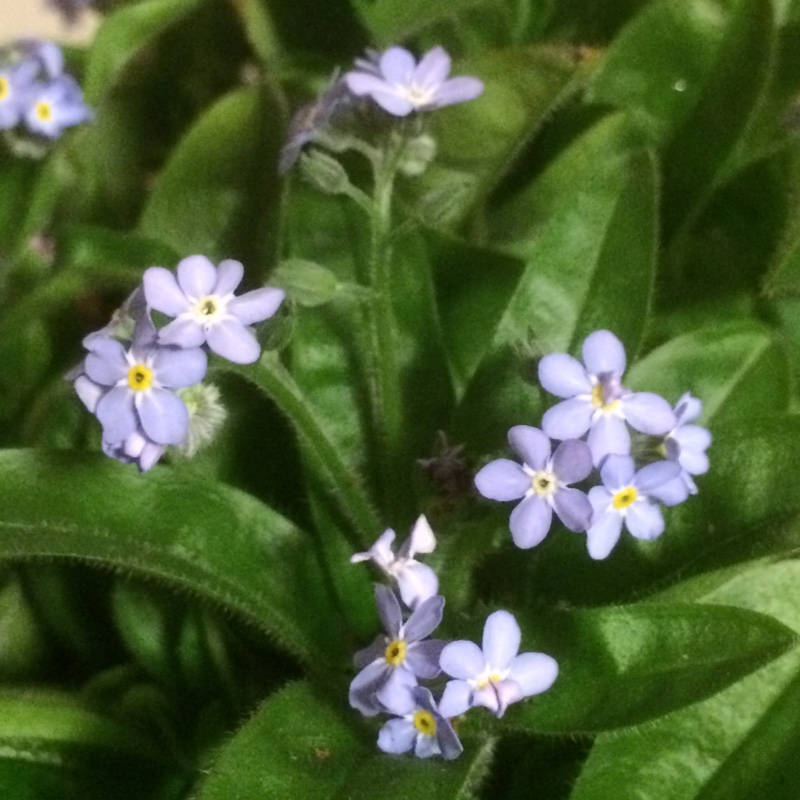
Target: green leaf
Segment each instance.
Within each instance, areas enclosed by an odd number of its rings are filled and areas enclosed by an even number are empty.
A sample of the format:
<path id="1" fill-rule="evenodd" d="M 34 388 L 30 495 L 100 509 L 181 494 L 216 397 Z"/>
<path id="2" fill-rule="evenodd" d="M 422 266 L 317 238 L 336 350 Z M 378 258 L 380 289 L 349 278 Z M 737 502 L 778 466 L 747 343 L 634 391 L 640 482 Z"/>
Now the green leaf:
<path id="1" fill-rule="evenodd" d="M 239 800 L 282 800 L 287 797 L 309 798 L 368 797 L 372 799 L 429 796 L 445 800 L 472 797 L 491 759 L 492 742 L 470 742 L 457 760 L 448 763 L 437 758 L 417 759 L 411 754 L 401 757 L 380 754 L 374 742 L 375 734 L 358 714 L 327 694 L 304 683 L 291 685 L 270 698 L 221 750 L 197 796 L 197 800 L 229 800 L 233 795 Z"/>
<path id="2" fill-rule="evenodd" d="M 559 663 L 559 676 L 550 691 L 509 708 L 502 725 L 539 733 L 576 733 L 601 731 L 638 724 L 708 697 L 781 655 L 798 640 L 792 631 L 765 614 L 722 605 L 642 604 L 585 610 L 526 613 L 517 615 L 523 634 L 521 652 L 535 651 L 551 654 Z M 464 719 L 465 731 L 472 724 L 484 724 L 476 716 Z"/>
<path id="3" fill-rule="evenodd" d="M 796 649 L 713 697 L 651 723 L 645 730 L 634 730 L 599 737 L 569 800 L 621 800 L 651 798 L 662 800 L 717 800 L 752 797 L 794 798 L 796 787 L 793 779 L 796 769 L 796 722 L 800 699 L 800 650 Z M 796 561 L 754 564 L 748 570 L 721 575 L 722 581 L 711 580 L 716 576 L 704 576 L 699 580 L 710 585 L 701 595 L 706 604 L 731 604 L 772 615 L 797 631 L 800 612 L 800 564 Z M 668 592 L 670 597 L 683 597 L 687 591 L 679 584 Z"/>
<path id="4" fill-rule="evenodd" d="M 107 16 L 95 36 L 89 55 L 83 87 L 86 101 L 90 105 L 98 104 L 103 95 L 110 91 L 120 76 L 155 38 L 173 25 L 180 21 L 201 5 L 206 0 L 148 0 L 120 8 Z"/>
<path id="5" fill-rule="evenodd" d="M 379 45 L 386 46 L 402 41 L 421 29 L 441 21 L 456 22 L 460 14 L 477 6 L 486 4 L 488 0 L 375 0 L 355 0 L 353 5 Z"/>
<path id="6" fill-rule="evenodd" d="M 789 396 L 789 377 L 785 355 L 767 328 L 754 322 L 742 321 L 700 329 L 677 337 L 651 352 L 632 367 L 626 377 L 626 384 L 638 391 L 652 391 L 662 395 L 674 404 L 684 392 L 689 391 L 703 401 L 703 416 L 700 424 L 706 425 L 737 416 L 762 416 L 771 412 L 787 411 Z"/>
<path id="7" fill-rule="evenodd" d="M 311 663 L 334 662 L 345 658 L 337 618 L 331 608 L 312 546 L 306 535 L 281 516 L 249 496 L 218 483 L 161 467 L 143 477 L 106 458 L 71 452 L 47 455 L 23 451 L 0 452 L 0 558 L 13 559 L 60 556 L 80 559 L 158 579 L 239 614 L 274 637 L 291 652 Z"/>
<path id="8" fill-rule="evenodd" d="M 245 262 L 254 261 L 262 272 L 276 243 L 278 184 L 274 177 L 282 127 L 274 122 L 281 115 L 276 102 L 263 88 L 249 87 L 236 90 L 222 97 L 196 122 L 176 148 L 158 178 L 140 219 L 139 233 L 160 240 L 182 255 L 201 253 L 216 261 L 233 256 Z"/>

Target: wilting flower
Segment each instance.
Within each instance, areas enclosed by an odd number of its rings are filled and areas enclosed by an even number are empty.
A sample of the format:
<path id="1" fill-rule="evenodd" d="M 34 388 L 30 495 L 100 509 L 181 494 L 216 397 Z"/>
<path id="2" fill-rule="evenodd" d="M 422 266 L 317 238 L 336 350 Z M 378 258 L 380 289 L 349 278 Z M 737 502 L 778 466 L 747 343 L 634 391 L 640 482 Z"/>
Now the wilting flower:
<path id="1" fill-rule="evenodd" d="M 356 62 L 357 69 L 346 73 L 344 78 L 350 91 L 357 96 L 368 95 L 387 112 L 395 116 L 406 116 L 413 111 L 427 111 L 477 98 L 483 91 L 484 85 L 478 78 L 465 76 L 448 78 L 451 67 L 451 58 L 442 47 L 436 47 L 425 54 L 418 64 L 408 50 L 396 46 L 388 49 L 375 60 L 360 60 Z"/>
<path id="2" fill-rule="evenodd" d="M 552 657 L 543 653 L 531 652 L 518 654 L 521 638 L 520 628 L 512 614 L 501 609 L 488 616 L 484 629 L 482 648 L 470 641 L 458 641 L 447 644 L 441 653 L 440 666 L 445 673 L 456 679 L 448 682 L 439 704 L 440 713 L 448 717 L 456 716 L 475 706 L 485 706 L 498 717 L 503 716 L 507 706 L 526 697 L 541 693 L 550 688 L 558 675 L 558 664 Z"/>
<path id="3" fill-rule="evenodd" d="M 595 559 L 605 559 L 617 543 L 624 523 L 633 537 L 644 540 L 653 540 L 664 532 L 664 520 L 656 500 L 672 505 L 680 501 L 671 487 L 672 481 L 680 475 L 680 467 L 676 462 L 661 461 L 647 465 L 637 472 L 632 457 L 612 454 L 604 460 L 600 473 L 604 485 L 590 488 L 589 499 L 593 508 L 593 521 L 587 532 L 587 543 L 590 556 Z"/>
<path id="4" fill-rule="evenodd" d="M 207 366 L 207 357 L 200 348 L 185 350 L 159 346 L 156 341 L 156 332 L 148 316 L 137 323 L 132 344 L 128 350 L 123 343 L 104 335 L 96 333 L 85 338 L 84 343 L 89 352 L 83 366 L 86 378 L 106 390 L 96 401 L 94 412 L 103 427 L 103 438 L 109 448 L 124 447 L 129 438 L 139 431 L 149 440 L 158 445 L 178 444 L 186 437 L 188 426 L 188 412 L 184 402 L 174 393 L 175 389 L 192 385 L 203 379 Z"/>
<path id="5" fill-rule="evenodd" d="M 390 577 L 397 582 L 401 598 L 407 607 L 414 609 L 423 601 L 436 595 L 438 591 L 438 578 L 432 569 L 414 559 L 416 553 L 432 553 L 436 545 L 435 537 L 425 516 L 421 514 L 411 531 L 410 535 L 399 548 L 396 554 L 392 551 L 391 545 L 395 538 L 395 530 L 387 529 L 369 550 L 351 556 L 351 564 L 371 560 Z"/>
<path id="6" fill-rule="evenodd" d="M 284 290 L 273 288 L 260 288 L 235 297 L 234 292 L 243 278 L 243 267 L 240 262 L 230 259 L 222 261 L 216 268 L 206 256 L 195 255 L 183 259 L 177 266 L 177 280 L 173 273 L 162 267 L 150 267 L 144 273 L 144 290 L 148 304 L 154 309 L 176 319 L 159 331 L 158 337 L 160 344 L 175 345 L 184 348 L 195 348 L 207 343 L 212 351 L 235 363 L 252 363 L 258 359 L 262 349 L 249 325 L 266 320 L 276 312 L 285 297 Z"/>
<path id="7" fill-rule="evenodd" d="M 396 754 L 408 752 L 413 748 L 416 756 L 423 758 L 439 755 L 448 760 L 458 757 L 463 749 L 458 737 L 449 721 L 440 713 L 429 690 L 418 686 L 398 696 L 393 706 L 386 710 L 400 717 L 388 721 L 379 732 L 378 747 L 386 753 Z"/>
<path id="8" fill-rule="evenodd" d="M 630 437 L 625 422 L 638 431 L 654 435 L 664 435 L 676 426 L 675 415 L 666 400 L 655 394 L 647 392 L 633 393 L 620 384 L 626 365 L 624 346 L 614 334 L 606 330 L 599 330 L 589 335 L 583 343 L 583 364 L 565 353 L 550 354 L 541 359 L 538 370 L 540 383 L 549 392 L 566 400 L 549 409 L 543 416 L 542 427 L 547 436 L 561 440 L 581 437 L 588 432 L 588 442 L 596 467 L 610 453 L 627 455 L 630 451 Z"/>
<path id="9" fill-rule="evenodd" d="M 586 495 L 579 490 L 567 488 L 569 484 L 586 479 L 592 470 L 592 460 L 589 448 L 584 442 L 572 439 L 561 443 L 551 457 L 551 441 L 540 429 L 522 425 L 510 429 L 508 439 L 512 447 L 523 460 L 522 466 L 507 459 L 498 459 L 484 466 L 475 477 L 475 484 L 481 494 L 490 499 L 503 501 L 523 499 L 511 513 L 510 524 L 513 540 L 518 547 L 531 548 L 543 540 L 551 527 L 553 510 L 566 527 L 574 531 L 584 531 L 588 527 L 591 516 L 591 506 Z"/>
<path id="10" fill-rule="evenodd" d="M 438 595 L 420 603 L 404 624 L 401 609 L 392 589 L 377 584 L 375 591 L 379 614 L 387 634 L 378 636 L 374 643 L 356 654 L 354 662 L 361 670 L 351 683 L 349 693 L 350 705 L 369 717 L 402 701 L 399 696 L 417 684 L 417 678 L 430 679 L 439 675 L 439 656 L 446 642 L 426 639 L 441 622 L 445 598 Z"/>

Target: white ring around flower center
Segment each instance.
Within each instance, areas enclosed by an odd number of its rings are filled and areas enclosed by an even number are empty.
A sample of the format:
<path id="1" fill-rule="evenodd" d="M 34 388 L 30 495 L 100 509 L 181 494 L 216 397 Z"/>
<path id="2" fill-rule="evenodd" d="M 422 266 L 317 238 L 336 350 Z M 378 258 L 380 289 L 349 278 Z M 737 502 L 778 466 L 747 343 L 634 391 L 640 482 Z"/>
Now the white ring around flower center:
<path id="1" fill-rule="evenodd" d="M 409 102 L 416 108 L 422 108 L 431 104 L 434 97 L 433 89 L 422 87 L 416 84 L 410 85 L 401 85 L 397 86 L 398 94 Z"/>
<path id="2" fill-rule="evenodd" d="M 219 296 L 210 295 L 208 296 L 203 296 L 196 300 L 192 308 L 192 313 L 200 324 L 212 324 L 217 322 L 225 315 L 227 303 Z"/>
<path id="3" fill-rule="evenodd" d="M 554 494 L 559 486 L 555 474 L 546 470 L 535 471 L 531 476 L 531 485 L 534 492 L 538 495 L 544 497 L 548 497 Z"/>

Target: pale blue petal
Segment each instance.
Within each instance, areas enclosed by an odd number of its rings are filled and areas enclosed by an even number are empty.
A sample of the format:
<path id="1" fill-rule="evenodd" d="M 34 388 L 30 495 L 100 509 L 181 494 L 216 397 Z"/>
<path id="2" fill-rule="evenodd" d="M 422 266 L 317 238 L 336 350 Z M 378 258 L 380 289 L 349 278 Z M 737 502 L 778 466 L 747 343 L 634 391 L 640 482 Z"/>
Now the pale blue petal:
<path id="1" fill-rule="evenodd" d="M 477 678 L 486 668 L 486 661 L 480 648 L 473 641 L 459 640 L 446 645 L 440 657 L 440 667 L 447 675 L 460 680 L 468 680 Z"/>
<path id="2" fill-rule="evenodd" d="M 252 363 L 258 360 L 261 350 L 260 346 L 253 332 L 236 319 L 228 318 L 212 326 L 207 330 L 207 342 L 212 351 L 234 363 Z"/>
<path id="3" fill-rule="evenodd" d="M 657 505 L 647 502 L 636 502 L 628 508 L 625 517 L 625 524 L 631 535 L 642 540 L 653 540 L 663 533 L 665 525 L 661 511 Z"/>
<path id="4" fill-rule="evenodd" d="M 385 652 L 387 648 L 387 638 L 383 635 L 378 635 L 374 641 L 366 647 L 356 652 L 353 658 L 353 663 L 357 668 L 362 669 L 373 662 L 380 659 L 385 661 Z"/>
<path id="5" fill-rule="evenodd" d="M 432 529 L 425 515 L 421 514 L 417 519 L 413 526 L 409 536 L 400 547 L 398 552 L 398 556 L 403 558 L 412 557 L 417 553 L 421 553 L 425 554 L 433 552 L 436 546 L 436 540 Z"/>
<path id="6" fill-rule="evenodd" d="M 515 545 L 522 549 L 529 549 L 539 544 L 545 538 L 552 524 L 552 509 L 545 499 L 535 494 L 531 494 L 520 502 L 511 512 L 509 525 Z"/>
<path id="7" fill-rule="evenodd" d="M 375 589 L 375 597 L 379 616 L 386 632 L 393 640 L 399 637 L 403 622 L 401 609 L 394 592 L 389 588 L 380 584 L 376 584 Z"/>
<path id="8" fill-rule="evenodd" d="M 370 94 L 374 101 L 386 111 L 394 116 L 405 117 L 415 110 L 415 106 L 406 99 L 394 93 L 391 89 L 386 88 L 382 90 L 374 90 Z"/>
<path id="9" fill-rule="evenodd" d="M 630 451 L 630 435 L 624 421 L 614 415 L 602 414 L 591 426 L 587 439 L 587 443 L 591 451 L 594 464 L 598 467 L 609 454 L 627 455 Z"/>
<path id="10" fill-rule="evenodd" d="M 440 716 L 437 719 L 437 734 L 436 739 L 442 755 L 445 760 L 451 760 L 457 758 L 463 750 L 461 743 L 452 726 L 447 720 Z"/>
<path id="11" fill-rule="evenodd" d="M 218 297 L 223 297 L 234 292 L 239 285 L 243 277 L 244 269 L 241 262 L 231 259 L 226 259 L 221 262 L 217 268 L 216 282 L 213 288 L 212 294 Z"/>
<path id="12" fill-rule="evenodd" d="M 700 417 L 702 413 L 702 403 L 699 399 L 692 396 L 690 392 L 686 392 L 679 400 L 675 407 L 675 413 L 678 425 L 684 425 L 693 421 Z"/>
<path id="13" fill-rule="evenodd" d="M 418 733 L 412 721 L 401 718 L 397 718 L 388 721 L 380 730 L 378 738 L 378 746 L 383 752 L 391 754 L 399 754 L 409 752 L 414 745 Z"/>
<path id="14" fill-rule="evenodd" d="M 627 395 L 620 400 L 624 416 L 628 423 L 635 429 L 646 434 L 661 435 L 668 433 L 676 426 L 677 422 L 674 412 L 668 402 L 663 398 L 656 394 L 648 392 L 640 392 Z"/>
<path id="15" fill-rule="evenodd" d="M 449 55 L 441 46 L 433 48 L 424 55 L 417 66 L 414 73 L 414 81 L 421 86 L 428 88 L 433 88 L 441 85 L 446 79 L 450 72 L 451 66 L 451 60 Z"/>
<path id="16" fill-rule="evenodd" d="M 403 667 L 394 668 L 388 665 L 385 681 L 375 693 L 375 699 L 385 709 L 394 711 L 406 704 L 411 692 L 417 685 L 417 679 L 413 673 Z"/>
<path id="17" fill-rule="evenodd" d="M 497 716 L 501 716 L 505 708 L 501 709 L 495 683 L 491 682 L 482 688 L 474 690 L 472 701 L 474 706 L 484 706 Z"/>
<path id="18" fill-rule="evenodd" d="M 164 447 L 152 442 L 148 442 L 143 448 L 137 461 L 137 466 L 142 473 L 149 471 L 158 461 L 164 453 Z"/>
<path id="19" fill-rule="evenodd" d="M 104 386 L 113 386 L 119 381 L 124 379 L 128 372 L 128 364 L 125 354 L 125 348 L 120 342 L 103 336 L 97 336 L 89 340 L 87 336 L 86 345 L 90 351 L 84 362 L 84 370 L 87 376 L 95 382 Z"/>
<path id="20" fill-rule="evenodd" d="M 440 754 L 440 750 L 437 737 L 423 734 L 420 733 L 417 737 L 415 747 L 415 756 L 422 758 L 426 758 Z"/>
<path id="21" fill-rule="evenodd" d="M 464 713 L 472 707 L 472 695 L 473 691 L 469 684 L 463 680 L 451 680 L 446 685 L 439 703 L 439 712 L 446 718 L 452 718 L 460 715 Z"/>
<path id="22" fill-rule="evenodd" d="M 519 686 L 524 697 L 531 696 L 544 692 L 550 688 L 558 676 L 558 663 L 550 656 L 543 653 L 528 652 L 519 655 L 513 660 L 507 679 L 512 680 Z"/>
<path id="23" fill-rule="evenodd" d="M 570 484 L 584 480 L 589 476 L 593 468 L 591 451 L 588 445 L 583 441 L 574 439 L 569 439 L 564 441 L 557 447 L 552 459 L 552 468 L 559 481 L 565 484 Z"/>
<path id="24" fill-rule="evenodd" d="M 489 615 L 485 624 L 482 645 L 483 652 L 487 662 L 493 669 L 502 670 L 508 667 L 518 652 L 521 638 L 520 628 L 515 618 L 509 611 L 499 610 Z"/>
<path id="25" fill-rule="evenodd" d="M 200 255 L 192 255 L 181 260 L 177 267 L 177 278 L 179 286 L 190 299 L 195 300 L 211 294 L 217 280 L 216 269 L 212 263 L 207 257 Z"/>
<path id="26" fill-rule="evenodd" d="M 164 347 L 158 349 L 153 358 L 152 364 L 156 380 L 160 385 L 170 388 L 182 388 L 197 384 L 204 378 L 207 370 L 207 357 L 205 352 L 199 348 L 183 349 L 175 349 Z"/>
<path id="27" fill-rule="evenodd" d="M 518 425 L 511 428 L 508 432 L 508 440 L 510 445 L 526 464 L 535 471 L 539 471 L 545 468 L 551 452 L 550 438 L 542 431 L 534 427 L 523 425 Z"/>
<path id="28" fill-rule="evenodd" d="M 601 478 L 603 485 L 613 492 L 632 484 L 635 474 L 635 465 L 632 457 L 625 455 L 609 455 L 603 463 L 600 472 Z"/>
<path id="29" fill-rule="evenodd" d="M 187 407 L 181 399 L 171 391 L 153 387 L 146 391 L 137 393 L 136 405 L 141 425 L 147 437 L 159 445 L 173 445 L 182 443 L 188 434 L 189 416 Z"/>
<path id="30" fill-rule="evenodd" d="M 357 563 L 371 560 L 383 569 L 387 569 L 390 564 L 394 561 L 394 555 L 392 551 L 391 545 L 395 538 L 395 532 L 391 529 L 386 529 L 367 552 L 366 551 L 354 554 L 350 559 L 351 563 Z"/>
<path id="31" fill-rule="evenodd" d="M 234 316 L 244 325 L 259 323 L 273 316 L 279 308 L 285 297 L 285 293 L 282 289 L 272 288 L 261 288 L 246 293 L 238 297 L 233 298 L 228 304 L 227 311 Z"/>
<path id="32" fill-rule="evenodd" d="M 581 438 L 589 429 L 594 411 L 594 407 L 590 401 L 585 399 L 573 398 L 559 403 L 546 411 L 542 419 L 542 430 L 553 439 L 563 440 Z"/>
<path id="33" fill-rule="evenodd" d="M 596 560 L 601 560 L 607 557 L 618 541 L 622 528 L 623 517 L 615 511 L 605 511 L 595 515 L 593 523 L 587 531 L 587 546 L 590 557 Z"/>
<path id="34" fill-rule="evenodd" d="M 588 498 L 592 507 L 594 515 L 607 510 L 612 502 L 613 496 L 611 492 L 603 486 L 593 486 L 588 493 Z"/>
<path id="35" fill-rule="evenodd" d="M 415 59 L 408 50 L 396 46 L 390 48 L 383 53 L 380 58 L 379 63 L 380 70 L 384 78 L 390 83 L 409 84 L 413 78 L 416 65 Z"/>
<path id="36" fill-rule="evenodd" d="M 478 97 L 484 92 L 484 85 L 482 81 L 474 77 L 466 76 L 460 76 L 448 80 L 443 83 L 436 92 L 435 97 L 435 107 L 444 107 L 450 105 L 468 101 Z"/>
<path id="37" fill-rule="evenodd" d="M 441 622 L 445 601 L 444 596 L 436 595 L 419 604 L 408 619 L 403 629 L 405 639 L 409 642 L 417 642 L 431 634 Z"/>
<path id="38" fill-rule="evenodd" d="M 130 352 L 139 360 L 143 360 L 157 344 L 157 331 L 149 314 L 147 312 L 137 320 L 134 330 L 133 339 Z"/>
<path id="39" fill-rule="evenodd" d="M 611 374 L 620 376 L 624 373 L 626 365 L 626 357 L 623 344 L 614 334 L 607 330 L 600 330 L 592 333 L 584 340 L 582 351 L 583 360 L 587 370 L 590 374 L 597 376 Z"/>
<path id="40" fill-rule="evenodd" d="M 344 77 L 348 88 L 355 96 L 362 96 L 379 92 L 386 92 L 388 87 L 385 81 L 376 75 L 363 72 L 354 71 L 347 73 Z"/>
<path id="41" fill-rule="evenodd" d="M 475 476 L 475 484 L 480 494 L 489 499 L 500 501 L 516 500 L 524 496 L 531 487 L 531 478 L 517 463 L 506 459 L 498 459 L 484 466 Z"/>
<path id="42" fill-rule="evenodd" d="M 642 468 L 636 475 L 633 484 L 638 490 L 647 495 L 651 494 L 654 489 L 679 476 L 681 470 L 679 464 L 673 461 L 660 461 L 648 465 Z"/>
<path id="43" fill-rule="evenodd" d="M 555 493 L 553 500 L 554 509 L 557 516 L 568 529 L 574 532 L 583 532 L 590 526 L 592 517 L 592 506 L 586 494 L 576 489 L 563 489 Z"/>
<path id="44" fill-rule="evenodd" d="M 95 383 L 84 375 L 79 375 L 74 381 L 74 387 L 77 395 L 89 412 L 94 413 L 100 399 L 107 390 L 106 388 Z"/>
<path id="45" fill-rule="evenodd" d="M 428 640 L 415 642 L 408 647 L 405 660 L 403 666 L 412 672 L 417 678 L 428 680 L 437 677 L 440 672 L 439 660 L 443 649 L 447 642 L 443 640 Z"/>
<path id="46" fill-rule="evenodd" d="M 712 439 L 711 434 L 706 428 L 692 424 L 686 424 L 677 428 L 671 435 L 679 444 L 682 452 L 687 451 L 700 452 L 704 451 L 711 445 Z"/>
<path id="47" fill-rule="evenodd" d="M 667 506 L 672 506 L 677 505 L 685 501 L 690 494 L 689 487 L 681 474 L 679 476 L 651 490 L 647 495 L 658 500 Z"/>
<path id="48" fill-rule="evenodd" d="M 99 400 L 95 413 L 103 429 L 103 439 L 112 444 L 123 443 L 137 428 L 137 419 L 134 407 L 133 391 L 126 387 L 121 386 L 112 388 Z"/>
<path id="49" fill-rule="evenodd" d="M 390 667 L 384 662 L 378 662 L 369 665 L 356 675 L 349 687 L 349 704 L 366 716 L 372 716 L 383 710 L 382 705 L 376 700 L 376 693 L 389 677 Z"/>
<path id="50" fill-rule="evenodd" d="M 694 452 L 686 450 L 681 452 L 678 461 L 682 468 L 688 473 L 694 475 L 698 475 L 705 474 L 709 468 L 709 457 L 703 452 Z"/>
<path id="51" fill-rule="evenodd" d="M 493 683 L 493 687 L 497 700 L 497 706 L 496 715 L 499 719 L 503 716 L 508 706 L 523 699 L 524 695 L 520 686 L 513 679 L 507 678 L 505 680 Z"/>
<path id="52" fill-rule="evenodd" d="M 428 566 L 412 560 L 396 573 L 396 578 L 402 601 L 409 608 L 413 610 L 422 602 L 436 595 L 438 591 L 438 579 L 433 569 Z"/>
<path id="53" fill-rule="evenodd" d="M 183 315 L 174 320 L 159 331 L 158 340 L 160 345 L 174 345 L 186 349 L 200 347 L 206 340 L 205 326 L 197 320 L 195 316 Z"/>
<path id="54" fill-rule="evenodd" d="M 148 305 L 152 308 L 171 317 L 176 317 L 188 309 L 189 305 L 188 299 L 183 291 L 179 286 L 173 273 L 162 267 L 157 266 L 146 269 L 143 277 L 144 293 Z"/>
<path id="55" fill-rule="evenodd" d="M 582 394 L 591 394 L 592 384 L 583 365 L 579 361 L 565 353 L 545 355 L 540 361 L 538 367 L 538 377 L 543 388 L 548 392 L 562 398 L 569 398 Z"/>

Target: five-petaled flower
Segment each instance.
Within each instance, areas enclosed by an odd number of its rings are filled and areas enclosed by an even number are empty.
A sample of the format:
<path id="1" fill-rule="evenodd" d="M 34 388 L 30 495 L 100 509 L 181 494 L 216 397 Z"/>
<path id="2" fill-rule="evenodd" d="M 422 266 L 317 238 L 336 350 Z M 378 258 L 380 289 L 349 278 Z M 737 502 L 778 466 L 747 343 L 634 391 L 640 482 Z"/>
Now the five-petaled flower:
<path id="1" fill-rule="evenodd" d="M 680 475 L 680 465 L 671 461 L 661 461 L 647 465 L 636 473 L 633 459 L 629 456 L 609 455 L 604 461 L 600 471 L 603 486 L 592 487 L 589 492 L 589 499 L 593 508 L 593 521 L 587 532 L 587 542 L 589 555 L 595 559 L 605 559 L 617 543 L 624 523 L 633 537 L 644 540 L 652 540 L 660 536 L 664 529 L 664 520 L 656 500 L 672 506 L 683 499 L 675 494 L 673 481 Z"/>
<path id="2" fill-rule="evenodd" d="M 387 528 L 368 551 L 355 554 L 351 558 L 351 564 L 371 560 L 390 577 L 397 582 L 402 602 L 412 610 L 425 600 L 438 594 L 438 580 L 434 571 L 428 566 L 421 563 L 414 559 L 416 553 L 432 553 L 436 544 L 435 537 L 425 516 L 420 514 L 409 536 L 399 548 L 396 554 L 392 551 L 391 545 L 395 538 L 395 531 Z"/>
<path id="3" fill-rule="evenodd" d="M 346 73 L 344 79 L 350 91 L 357 96 L 369 95 L 379 106 L 392 115 L 401 117 L 409 115 L 413 111 L 426 111 L 474 99 L 482 94 L 484 87 L 482 81 L 470 76 L 448 77 L 451 69 L 451 58 L 442 47 L 435 47 L 426 53 L 418 63 L 408 50 L 394 45 L 372 61 L 360 60 L 356 62 L 357 69 Z"/>
<path id="4" fill-rule="evenodd" d="M 388 711 L 399 716 L 387 722 L 380 731 L 378 739 L 378 748 L 387 753 L 396 754 L 408 752 L 413 748 L 416 756 L 423 758 L 439 755 L 448 760 L 458 757 L 463 749 L 461 744 L 451 724 L 434 701 L 429 689 L 417 686 L 398 694 Z"/>
<path id="5" fill-rule="evenodd" d="M 518 653 L 521 640 L 520 628 L 512 614 L 503 609 L 489 615 L 484 626 L 482 648 L 470 641 L 458 641 L 447 644 L 441 653 L 440 664 L 442 671 L 456 679 L 448 682 L 439 704 L 440 711 L 448 717 L 456 716 L 475 706 L 485 706 L 499 718 L 503 715 L 508 705 L 529 696 L 541 693 L 550 688 L 558 675 L 558 663 L 549 655 L 536 652 Z"/>
<path id="6" fill-rule="evenodd" d="M 550 393 L 566 399 L 545 412 L 542 421 L 542 429 L 551 438 L 562 440 L 581 437 L 588 432 L 588 442 L 595 466 L 599 466 L 607 455 L 613 453 L 627 455 L 630 451 L 630 436 L 625 423 L 645 434 L 664 435 L 676 426 L 675 414 L 667 401 L 655 394 L 647 392 L 634 393 L 620 385 L 626 364 L 624 346 L 614 334 L 606 330 L 598 330 L 589 335 L 583 343 L 583 364 L 564 352 L 547 355 L 540 360 L 538 372 L 541 384 Z"/>
<path id="7" fill-rule="evenodd" d="M 569 484 L 583 480 L 592 472 L 592 460 L 589 448 L 584 442 L 572 439 L 561 443 L 551 457 L 551 440 L 539 429 L 519 424 L 511 428 L 508 434 L 509 443 L 523 461 L 522 466 L 507 459 L 498 459 L 484 466 L 475 477 L 475 484 L 481 494 L 490 499 L 503 501 L 523 499 L 511 512 L 510 527 L 514 543 L 521 548 L 530 548 L 540 543 L 549 531 L 554 511 L 567 528 L 573 531 L 585 531 L 591 520 L 591 506 L 586 495 L 577 489 L 568 488 Z"/>
<path id="8" fill-rule="evenodd" d="M 355 654 L 354 662 L 361 670 L 351 683 L 349 694 L 350 705 L 369 717 L 402 701 L 402 693 L 417 685 L 417 678 L 432 679 L 440 673 L 439 658 L 445 641 L 426 639 L 441 622 L 445 598 L 438 595 L 420 603 L 404 624 L 400 604 L 390 588 L 376 584 L 375 593 L 379 614 L 388 635 L 379 635 L 373 644 Z"/>
<path id="9" fill-rule="evenodd" d="M 261 348 L 250 326 L 274 315 L 285 298 L 284 290 L 274 288 L 260 288 L 236 297 L 233 293 L 243 278 L 243 267 L 240 262 L 230 259 L 224 260 L 216 268 L 206 256 L 194 255 L 180 261 L 177 268 L 177 277 L 164 267 L 151 267 L 144 272 L 144 289 L 147 302 L 152 308 L 176 319 L 159 331 L 158 337 L 161 344 L 177 345 L 183 348 L 198 347 L 206 343 L 213 352 L 235 363 L 253 363 L 259 358 Z"/>

